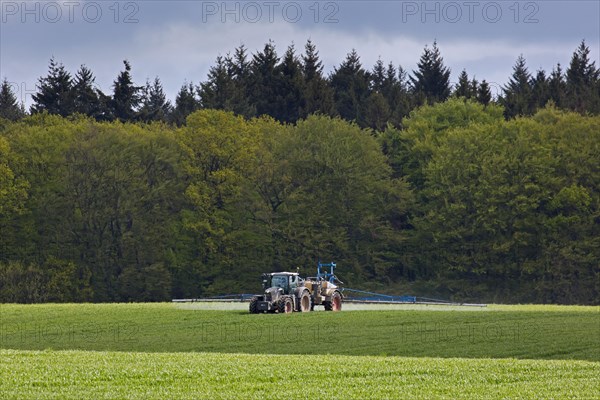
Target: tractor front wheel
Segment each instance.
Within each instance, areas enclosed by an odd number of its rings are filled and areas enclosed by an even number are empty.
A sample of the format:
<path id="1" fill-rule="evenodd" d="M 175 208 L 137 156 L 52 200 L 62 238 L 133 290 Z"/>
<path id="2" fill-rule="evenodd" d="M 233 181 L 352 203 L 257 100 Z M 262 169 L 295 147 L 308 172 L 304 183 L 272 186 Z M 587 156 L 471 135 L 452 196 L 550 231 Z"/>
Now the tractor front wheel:
<path id="1" fill-rule="evenodd" d="M 312 311 L 313 307 L 310 295 L 308 291 L 304 291 L 300 297 L 298 307 L 298 311 L 303 312 L 307 312 Z"/>
<path id="2" fill-rule="evenodd" d="M 249 308 L 249 312 L 253 314 L 255 314 L 259 313 L 258 306 L 258 299 L 255 297 L 253 297 L 250 302 Z"/>
<path id="3" fill-rule="evenodd" d="M 292 313 L 293 311 L 293 302 L 292 298 L 288 296 L 283 296 L 278 302 L 278 309 L 279 313 Z"/>

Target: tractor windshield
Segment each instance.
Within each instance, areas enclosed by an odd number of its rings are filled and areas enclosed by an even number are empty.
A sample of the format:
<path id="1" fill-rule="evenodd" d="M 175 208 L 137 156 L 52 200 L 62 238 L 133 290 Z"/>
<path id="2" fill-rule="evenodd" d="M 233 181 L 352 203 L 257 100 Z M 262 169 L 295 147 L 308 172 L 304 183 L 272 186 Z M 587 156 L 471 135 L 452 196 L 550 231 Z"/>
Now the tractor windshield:
<path id="1" fill-rule="evenodd" d="M 271 283 L 272 287 L 275 287 L 286 288 L 288 279 L 287 276 L 283 275 L 273 275 Z"/>

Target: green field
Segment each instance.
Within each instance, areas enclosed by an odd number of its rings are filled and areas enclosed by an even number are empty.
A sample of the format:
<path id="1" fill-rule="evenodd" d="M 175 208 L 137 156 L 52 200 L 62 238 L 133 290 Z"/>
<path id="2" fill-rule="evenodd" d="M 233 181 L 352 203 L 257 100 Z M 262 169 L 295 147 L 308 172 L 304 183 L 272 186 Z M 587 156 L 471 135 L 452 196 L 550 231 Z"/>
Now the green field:
<path id="1" fill-rule="evenodd" d="M 514 306 L 491 306 L 484 308 L 386 306 L 370 307 L 347 305 L 345 312 L 280 315 L 249 315 L 244 304 L 103 304 L 99 305 L 0 305 L 0 398 L 264 398 L 333 398 L 355 399 L 378 398 L 598 398 L 600 391 L 600 307 Z"/>

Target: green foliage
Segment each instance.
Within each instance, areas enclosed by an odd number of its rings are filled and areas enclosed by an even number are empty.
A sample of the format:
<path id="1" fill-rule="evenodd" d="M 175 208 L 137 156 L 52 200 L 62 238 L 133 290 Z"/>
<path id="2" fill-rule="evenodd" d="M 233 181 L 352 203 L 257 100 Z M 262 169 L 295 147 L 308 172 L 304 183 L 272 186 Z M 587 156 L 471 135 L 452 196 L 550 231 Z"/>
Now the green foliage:
<path id="1" fill-rule="evenodd" d="M 511 292 L 522 291 L 525 301 L 575 303 L 598 298 L 598 263 L 593 249 L 598 247 L 597 219 L 599 207 L 597 191 L 600 177 L 593 159 L 598 157 L 599 118 L 581 118 L 546 108 L 534 118 L 481 125 L 477 124 L 447 131 L 446 139 L 439 143 L 426 167 L 422 194 L 428 201 L 422 204 L 420 216 L 414 220 L 417 231 L 428 235 L 427 247 L 433 256 L 431 260 L 449 280 L 456 276 L 486 282 L 491 296 L 505 297 Z M 461 297 L 469 295 L 462 289 L 450 288 L 459 291 Z"/>
<path id="2" fill-rule="evenodd" d="M 21 303 L 63 302 L 89 301 L 93 297 L 90 285 L 90 275 L 87 271 L 79 269 L 74 263 L 50 257 L 43 265 L 30 264 L 26 265 L 19 262 L 0 263 L 0 302 Z"/>
<path id="3" fill-rule="evenodd" d="M 502 109 L 495 105 L 486 106 L 470 101 L 464 101 L 460 99 L 449 99 L 448 101 L 431 106 L 425 105 L 411 112 L 410 117 L 403 122 L 404 129 L 400 130 L 393 128 L 388 128 L 381 136 L 384 149 L 396 174 L 407 178 L 415 188 L 421 188 L 424 178 L 422 174 L 423 168 L 427 163 L 435 149 L 444 141 L 449 129 L 456 128 L 478 123 L 485 124 L 502 119 Z"/>
<path id="4" fill-rule="evenodd" d="M 303 268 L 303 274 L 311 274 L 318 260 L 334 260 L 341 265 L 340 276 L 350 287 L 423 288 L 429 296 L 460 300 L 597 303 L 599 232 L 598 118 L 563 112 L 548 106 L 532 117 L 504 121 L 502 107 L 455 98 L 413 111 L 400 129 L 389 126 L 379 134 L 338 118 L 314 114 L 292 125 L 283 125 L 269 117 L 247 120 L 231 112 L 204 109 L 190 114 L 184 127 L 177 128 L 159 123 L 141 124 L 99 122 L 79 115 L 68 119 L 42 112 L 16 122 L 2 121 L 0 136 L 0 262 L 11 278 L 6 290 L 11 301 L 158 301 L 172 298 L 255 291 L 260 272 Z M 379 101 L 386 104 L 395 72 L 379 63 L 375 68 Z M 20 295 L 20 275 L 28 286 Z"/>
<path id="5" fill-rule="evenodd" d="M 4 138 L 0 136 L 0 221 L 3 217 L 14 213 L 18 213 L 24 211 L 24 204 L 27 198 L 27 190 L 29 186 L 28 182 L 21 177 L 16 176 L 10 165 L 13 161 L 14 153 L 11 152 L 10 143 Z"/>

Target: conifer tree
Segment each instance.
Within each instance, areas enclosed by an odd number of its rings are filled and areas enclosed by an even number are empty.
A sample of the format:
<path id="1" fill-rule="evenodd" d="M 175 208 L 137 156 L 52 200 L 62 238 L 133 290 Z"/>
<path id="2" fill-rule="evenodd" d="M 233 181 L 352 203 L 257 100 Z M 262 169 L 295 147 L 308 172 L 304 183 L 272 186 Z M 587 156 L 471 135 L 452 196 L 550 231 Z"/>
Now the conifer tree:
<path id="1" fill-rule="evenodd" d="M 565 106 L 566 94 L 566 86 L 565 77 L 561 66 L 559 62 L 552 71 L 548 80 L 548 84 L 549 94 L 551 99 L 557 107 L 561 108 Z"/>
<path id="2" fill-rule="evenodd" d="M 465 69 L 463 69 L 460 75 L 454 91 L 454 97 L 462 97 L 466 99 L 470 99 L 473 95 L 472 84 L 469 80 L 468 75 Z"/>
<path id="3" fill-rule="evenodd" d="M 412 108 L 413 98 L 411 94 L 408 82 L 408 74 L 401 65 L 397 69 L 390 63 L 388 66 L 386 81 L 389 83 L 385 86 L 390 88 L 388 94 L 386 94 L 391 111 L 391 123 L 397 127 L 401 127 L 402 119 L 408 116 Z"/>
<path id="4" fill-rule="evenodd" d="M 156 77 L 151 85 L 148 80 L 143 90 L 142 101 L 142 105 L 139 111 L 138 116 L 139 119 L 145 122 L 158 121 L 167 122 L 172 111 L 172 105 L 166 98 L 160 79 Z"/>
<path id="5" fill-rule="evenodd" d="M 544 70 L 541 69 L 537 71 L 536 76 L 532 80 L 532 106 L 536 109 L 543 108 L 551 97 L 550 94 L 549 83 Z M 536 112 L 533 109 L 532 112 Z"/>
<path id="6" fill-rule="evenodd" d="M 477 90 L 477 101 L 485 106 L 486 106 L 491 103 L 492 97 L 492 96 L 489 85 L 485 79 L 483 79 Z"/>
<path id="7" fill-rule="evenodd" d="M 175 106 L 172 114 L 171 115 L 171 121 L 178 126 L 183 125 L 188 115 L 197 110 L 200 109 L 201 104 L 196 95 L 196 91 L 192 83 L 184 83 L 177 94 L 175 101 Z"/>
<path id="8" fill-rule="evenodd" d="M 475 78 L 473 78 L 470 83 L 469 86 L 469 93 L 470 97 L 468 98 L 472 98 L 476 97 L 479 86 L 479 83 L 477 79 Z"/>
<path id="9" fill-rule="evenodd" d="M 66 71 L 63 65 L 57 63 L 52 57 L 49 64 L 49 71 L 47 76 L 39 78 L 37 88 L 38 86 L 38 92 L 32 95 L 34 103 L 31 108 L 31 113 L 37 113 L 45 111 L 51 114 L 57 114 L 62 116 L 66 116 L 72 113 L 74 108 L 73 87 L 73 79 L 70 73 Z"/>
<path id="10" fill-rule="evenodd" d="M 313 42 L 309 39 L 305 46 L 305 52 L 302 56 L 302 69 L 305 83 L 303 96 L 304 100 L 304 106 L 300 116 L 305 119 L 309 114 L 319 113 L 331 115 L 335 115 L 334 107 L 333 92 L 323 75 L 323 65 L 319 58 L 318 52 Z"/>
<path id="11" fill-rule="evenodd" d="M 74 112 L 84 114 L 99 120 L 105 120 L 109 119 L 108 112 L 105 105 L 100 98 L 106 97 L 100 92 L 100 90 L 94 87 L 95 79 L 91 70 L 84 65 L 82 65 L 75 76 L 73 88 L 74 104 Z"/>
<path id="12" fill-rule="evenodd" d="M 234 82 L 232 64 L 229 57 L 225 58 L 219 55 L 216 60 L 216 64 L 209 69 L 207 81 L 200 84 L 198 91 L 200 98 L 202 108 L 207 109 L 217 109 L 229 111 L 233 111 L 233 107 L 232 103 L 234 95 Z"/>
<path id="13" fill-rule="evenodd" d="M 583 40 L 572 56 L 569 67 L 566 72 L 567 96 L 568 107 L 573 110 L 581 113 L 586 112 L 600 112 L 600 96 L 599 87 L 600 70 L 595 66 L 595 61 L 591 61 L 589 56 L 590 50 Z"/>
<path id="14" fill-rule="evenodd" d="M 365 101 L 364 110 L 364 124 L 374 130 L 383 131 L 391 117 L 392 111 L 388 101 L 388 97 L 394 89 L 397 84 L 397 80 L 395 74 L 395 69 L 392 64 L 388 65 L 393 69 L 389 72 L 384 65 L 382 60 L 378 59 L 370 75 L 370 93 Z"/>
<path id="15" fill-rule="evenodd" d="M 530 115 L 532 110 L 532 99 L 531 76 L 527 68 L 525 58 L 520 54 L 513 69 L 513 73 L 508 83 L 503 89 L 504 94 L 501 101 L 505 109 L 504 113 L 506 118 L 513 118 L 517 116 Z"/>
<path id="16" fill-rule="evenodd" d="M 387 82 L 386 81 L 387 76 L 385 67 L 383 62 L 380 57 L 376 62 L 370 75 L 370 89 L 371 91 L 383 93 L 385 87 Z"/>
<path id="17" fill-rule="evenodd" d="M 363 114 L 364 101 L 369 96 L 369 75 L 363 68 L 360 62 L 360 57 L 354 49 L 347 55 L 345 60 L 335 69 L 330 78 L 330 83 L 334 91 L 334 100 L 337 113 L 343 118 L 349 121 L 355 121 L 364 127 Z"/>
<path id="18" fill-rule="evenodd" d="M 15 121 L 23 117 L 25 113 L 22 107 L 18 103 L 17 98 L 15 94 L 12 89 L 10 84 L 5 77 L 0 87 L 0 118 L 4 118 L 13 121 Z"/>
<path id="19" fill-rule="evenodd" d="M 113 84 L 113 95 L 111 103 L 115 119 L 116 118 L 123 122 L 134 120 L 141 99 L 140 92 L 142 88 L 134 85 L 131 74 L 131 68 L 130 64 L 127 60 L 123 60 L 125 70 L 120 73 Z"/>
<path id="20" fill-rule="evenodd" d="M 276 115 L 278 106 L 277 101 L 278 88 L 281 82 L 276 67 L 279 62 L 274 43 L 270 40 L 264 47 L 262 51 L 253 55 L 251 66 L 251 77 L 250 94 L 251 102 L 256 108 L 256 113 L 258 116 L 263 115 Z"/>
<path id="21" fill-rule="evenodd" d="M 305 83 L 302 71 L 302 66 L 295 52 L 294 46 L 290 45 L 286 51 L 281 62 L 277 67 L 276 73 L 280 83 L 277 89 L 278 106 L 273 117 L 281 122 L 294 123 L 299 119 L 304 108 L 304 87 Z"/>
<path id="22" fill-rule="evenodd" d="M 417 65 L 418 69 L 414 71 L 410 79 L 413 91 L 419 103 L 426 101 L 429 104 L 446 100 L 450 94 L 450 69 L 444 66 L 443 59 L 435 40 L 431 49 L 426 46 L 420 59 Z"/>
<path id="23" fill-rule="evenodd" d="M 256 108 L 251 102 L 250 96 L 251 76 L 251 62 L 248 60 L 247 51 L 244 45 L 241 45 L 235 49 L 230 66 L 233 78 L 234 86 L 233 98 L 231 100 L 231 106 L 234 113 L 250 118 L 256 116 Z"/>

